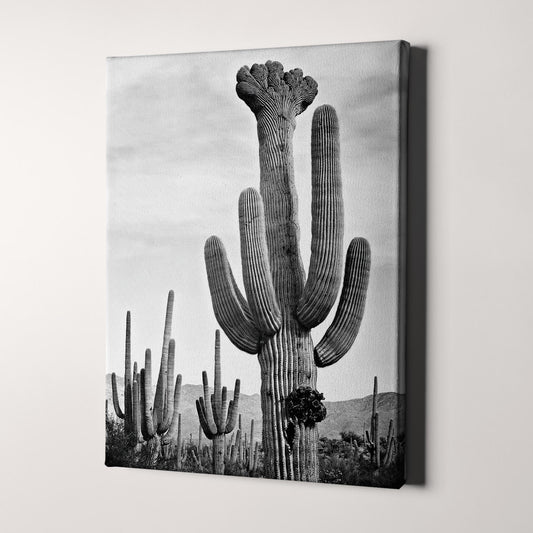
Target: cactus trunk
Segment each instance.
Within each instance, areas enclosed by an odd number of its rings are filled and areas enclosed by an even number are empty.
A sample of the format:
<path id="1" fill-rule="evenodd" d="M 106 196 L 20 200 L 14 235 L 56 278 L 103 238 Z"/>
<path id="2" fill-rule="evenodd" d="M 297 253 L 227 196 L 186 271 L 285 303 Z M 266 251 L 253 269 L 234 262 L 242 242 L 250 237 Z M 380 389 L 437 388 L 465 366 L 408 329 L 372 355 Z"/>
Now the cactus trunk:
<path id="1" fill-rule="evenodd" d="M 263 201 L 266 232 L 266 240 L 268 248 L 273 286 L 282 315 L 293 315 L 303 290 L 305 279 L 304 270 L 299 249 L 298 202 L 294 181 L 292 142 L 294 127 L 294 119 L 280 115 L 273 117 L 271 113 L 263 113 L 257 124 L 259 143 L 260 175 L 260 193 Z"/>
<path id="2" fill-rule="evenodd" d="M 224 467 L 225 463 L 224 458 L 224 442 L 225 434 L 216 434 L 213 438 L 213 473 L 223 475 L 224 473 Z"/>
<path id="3" fill-rule="evenodd" d="M 309 332 L 303 331 L 295 320 L 285 320 L 279 333 L 271 338 L 264 344 L 259 355 L 262 376 L 261 401 L 263 416 L 263 447 L 265 455 L 265 475 L 272 478 L 317 481 L 316 468 L 310 473 L 300 466 L 309 462 L 308 456 L 312 455 L 317 445 L 317 432 L 298 431 L 290 443 L 287 438 L 287 432 L 290 422 L 284 406 L 284 400 L 292 390 L 303 385 L 316 388 L 317 369 L 314 362 L 312 341 Z"/>
<path id="4" fill-rule="evenodd" d="M 310 331 L 303 328 L 296 319 L 296 308 L 304 290 L 305 276 L 299 248 L 298 202 L 294 179 L 292 140 L 295 126 L 295 118 L 290 109 L 283 109 L 278 115 L 266 111 L 258 116 L 257 128 L 259 143 L 260 175 L 260 191 L 264 206 L 265 225 L 273 287 L 281 315 L 281 328 L 262 345 L 258 356 L 261 367 L 262 381 L 261 394 L 263 417 L 263 439 L 265 454 L 265 475 L 273 478 L 318 481 L 316 469 L 311 472 L 294 463 L 292 451 L 297 446 L 300 453 L 300 460 L 308 461 L 316 446 L 317 432 L 300 432 L 298 440 L 289 445 L 285 438 L 289 422 L 284 407 L 284 400 L 291 391 L 300 386 L 309 386 L 315 390 L 317 374 Z M 249 448 L 253 453 L 253 442 Z"/>

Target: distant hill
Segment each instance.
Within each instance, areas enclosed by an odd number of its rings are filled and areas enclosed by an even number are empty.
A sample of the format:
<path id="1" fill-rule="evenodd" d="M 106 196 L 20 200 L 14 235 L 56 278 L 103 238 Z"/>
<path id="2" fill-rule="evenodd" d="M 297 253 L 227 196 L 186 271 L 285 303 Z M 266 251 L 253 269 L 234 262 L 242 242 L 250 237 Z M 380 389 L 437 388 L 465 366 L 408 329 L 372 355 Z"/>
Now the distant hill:
<path id="1" fill-rule="evenodd" d="M 365 429 L 369 429 L 372 407 L 372 394 L 363 398 L 334 402 L 324 402 L 327 409 L 326 419 L 319 424 L 319 435 L 331 438 L 339 438 L 340 431 L 353 431 L 361 435 Z M 381 435 L 385 436 L 388 429 L 389 421 L 393 418 L 395 429 L 398 424 L 403 424 L 405 405 L 405 396 L 392 392 L 378 393 L 379 430 Z M 203 393 L 203 385 L 187 385 L 182 385 L 181 404 L 183 434 L 188 437 L 191 433 L 194 440 L 198 438 L 199 425 L 195 402 Z M 249 434 L 251 418 L 255 419 L 254 432 L 258 440 L 261 438 L 261 403 L 259 394 L 249 395 L 240 393 L 239 410 L 242 416 L 242 421 L 245 431 Z M 109 413 L 114 415 L 112 399 L 111 374 L 106 374 L 106 397 L 109 401 Z M 117 375 L 117 383 L 120 401 L 123 409 L 123 378 Z M 228 391 L 228 397 L 233 398 L 233 391 Z M 402 426 L 397 429 L 398 434 L 404 430 Z"/>

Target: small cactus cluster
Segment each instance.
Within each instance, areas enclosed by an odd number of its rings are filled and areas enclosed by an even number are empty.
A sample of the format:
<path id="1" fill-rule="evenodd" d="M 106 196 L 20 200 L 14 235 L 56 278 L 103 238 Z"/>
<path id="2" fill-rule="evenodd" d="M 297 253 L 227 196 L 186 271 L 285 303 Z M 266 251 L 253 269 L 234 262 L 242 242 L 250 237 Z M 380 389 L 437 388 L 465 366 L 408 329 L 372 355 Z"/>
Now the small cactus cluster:
<path id="1" fill-rule="evenodd" d="M 224 468 L 224 474 L 237 475 L 244 475 L 255 477 L 262 461 L 262 452 L 260 448 L 260 443 L 253 438 L 254 428 L 254 419 L 251 420 L 250 436 L 242 430 L 242 424 L 241 415 L 239 415 L 239 421 L 231 435 L 224 435 L 223 444 Z M 204 442 L 205 435 L 200 424 L 198 440 L 193 441 L 191 434 L 187 443 L 178 436 L 179 448 L 181 452 L 177 457 L 176 469 L 189 471 L 213 473 L 214 465 L 214 447 L 213 440 L 208 440 L 209 445 Z"/>
<path id="2" fill-rule="evenodd" d="M 113 405 L 118 418 L 124 420 L 124 431 L 135 453 L 145 450 L 148 464 L 155 467 L 160 459 L 173 461 L 173 469 L 182 470 L 187 462 L 194 464 L 201 470 L 206 469 L 218 474 L 224 474 L 225 464 L 245 465 L 251 473 L 256 470 L 258 458 L 258 442 L 254 454 L 253 443 L 253 420 L 251 428 L 250 446 L 242 442 L 241 419 L 239 413 L 240 380 L 236 379 L 233 399 L 229 400 L 227 388 L 221 385 L 220 330 L 215 332 L 215 370 L 214 393 L 210 394 L 208 379 L 205 370 L 202 375 L 204 395 L 196 402 L 199 420 L 198 446 L 193 445 L 191 434 L 188 444 L 182 435 L 182 416 L 179 412 L 181 395 L 182 377 L 180 373 L 174 382 L 176 342 L 171 337 L 174 293 L 170 290 L 167 301 L 160 368 L 154 398 L 152 403 L 152 356 L 150 348 L 145 350 L 144 368 L 138 370 L 136 361 L 131 367 L 131 312 L 127 312 L 126 325 L 124 396 L 124 410 L 120 405 L 116 373 L 111 375 Z M 212 442 L 211 446 L 202 446 L 202 439 L 204 435 Z M 106 400 L 106 421 L 110 417 Z M 231 440 L 227 444 L 226 439 L 231 433 Z M 234 431 L 238 419 L 239 429 Z"/>
<path id="3" fill-rule="evenodd" d="M 260 451 L 259 442 L 254 439 L 254 427 L 255 423 L 254 419 L 251 420 L 249 438 L 247 433 L 243 433 L 241 415 L 239 415 L 239 419 L 237 432 L 233 434 L 231 439 L 226 449 L 226 461 L 233 465 L 236 465 L 239 469 L 247 471 L 249 475 L 254 476 L 258 468 L 261 450 Z"/>

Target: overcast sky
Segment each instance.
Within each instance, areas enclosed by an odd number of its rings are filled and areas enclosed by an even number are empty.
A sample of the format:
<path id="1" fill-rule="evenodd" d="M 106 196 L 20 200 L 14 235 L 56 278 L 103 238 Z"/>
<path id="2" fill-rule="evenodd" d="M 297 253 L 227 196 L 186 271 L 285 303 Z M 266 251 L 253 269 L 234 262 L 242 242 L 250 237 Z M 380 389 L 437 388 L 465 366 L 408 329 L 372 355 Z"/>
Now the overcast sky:
<path id="1" fill-rule="evenodd" d="M 399 53 L 398 42 L 123 58 L 111 58 L 108 63 L 108 370 L 123 375 L 125 311 L 132 312 L 132 357 L 142 365 L 145 347 L 151 347 L 156 370 L 160 358 L 167 290 L 175 290 L 173 336 L 176 340 L 177 368 L 186 383 L 200 383 L 204 368 L 212 377 L 214 332 L 218 326 L 212 310 L 203 257 L 204 240 L 214 233 L 223 239 L 235 275 L 242 289 L 237 205 L 240 192 L 248 186 L 259 187 L 259 166 L 255 116 L 235 93 L 235 75 L 241 66 L 278 59 L 286 70 L 299 67 L 318 82 L 318 95 L 308 110 L 298 117 L 294 141 L 295 168 L 301 230 L 301 250 L 304 266 L 309 264 L 311 228 L 310 131 L 313 111 L 324 102 L 335 106 L 339 117 L 345 217 L 345 252 L 351 238 L 363 235 L 371 244 L 372 262 L 365 314 L 357 340 L 346 356 L 333 366 L 318 371 L 318 387 L 330 401 L 370 395 L 373 376 L 378 374 L 381 391 L 397 390 L 397 315 L 398 149 L 399 114 L 398 85 Z M 232 388 L 235 377 L 241 377 L 243 393 L 251 394 L 261 390 L 258 357 L 241 352 L 222 334 L 222 382 Z M 334 309 L 324 324 L 312 331 L 316 345 L 334 316 Z"/>

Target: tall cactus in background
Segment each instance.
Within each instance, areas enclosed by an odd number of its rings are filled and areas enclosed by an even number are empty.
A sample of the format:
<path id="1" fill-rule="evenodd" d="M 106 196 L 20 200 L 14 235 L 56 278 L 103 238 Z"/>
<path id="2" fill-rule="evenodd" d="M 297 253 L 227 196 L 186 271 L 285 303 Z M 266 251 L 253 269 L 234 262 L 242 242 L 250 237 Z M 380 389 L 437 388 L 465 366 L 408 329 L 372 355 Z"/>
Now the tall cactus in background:
<path id="1" fill-rule="evenodd" d="M 145 441 L 150 451 L 151 461 L 154 465 L 162 452 L 164 458 L 169 458 L 176 443 L 179 422 L 178 413 L 180 401 L 182 376 L 178 375 L 174 383 L 175 349 L 175 341 L 171 337 L 174 291 L 168 292 L 161 361 L 153 406 L 151 400 L 153 392 L 152 385 L 152 373 L 151 350 L 147 349 L 145 353 L 145 367 L 138 372 L 136 361 L 131 368 L 131 315 L 128 310 L 126 317 L 125 366 L 124 391 L 124 412 L 121 408 L 118 393 L 116 374 L 112 373 L 112 391 L 113 403 L 117 416 L 124 420 L 125 433 L 131 438 L 131 444 L 137 452 Z"/>
<path id="2" fill-rule="evenodd" d="M 116 374 L 113 372 L 111 377 L 112 381 L 112 396 L 114 409 L 117 417 L 124 420 L 124 432 L 129 435 L 133 430 L 133 387 L 131 361 L 131 313 L 127 310 L 126 319 L 125 350 L 124 396 L 124 410 L 121 410 L 117 387 Z"/>
<path id="3" fill-rule="evenodd" d="M 240 379 L 235 380 L 234 398 L 228 402 L 227 393 L 227 388 L 221 386 L 220 336 L 220 331 L 216 329 L 215 338 L 215 362 L 214 393 L 210 396 L 207 374 L 206 370 L 202 374 L 204 396 L 195 401 L 200 423 L 206 437 L 213 441 L 213 474 L 224 474 L 224 458 L 225 454 L 224 443 L 225 435 L 231 433 L 235 427 L 237 421 L 240 391 Z"/>
<path id="4" fill-rule="evenodd" d="M 246 298 L 236 284 L 222 241 L 214 235 L 205 244 L 205 261 L 214 311 L 219 324 L 238 349 L 259 356 L 262 380 L 261 395 L 263 418 L 263 446 L 265 454 L 265 474 L 269 478 L 318 481 L 317 432 L 315 424 L 300 420 L 291 420 L 285 408 L 285 398 L 293 391 L 303 386 L 316 390 L 317 368 L 333 364 L 346 354 L 356 338 L 363 315 L 370 267 L 370 250 L 368 242 L 361 238 L 352 239 L 345 262 L 344 283 L 337 311 L 322 340 L 314 348 L 310 331 L 327 317 L 335 302 L 342 279 L 343 207 L 339 152 L 339 127 L 335 110 L 330 106 L 321 106 L 314 113 L 312 124 L 312 228 L 311 257 L 307 282 L 299 250 L 298 202 L 295 188 L 292 140 L 297 116 L 312 103 L 317 93 L 317 83 L 298 68 L 285 73 L 280 63 L 268 61 L 265 65 L 254 64 L 251 69 L 243 66 L 237 74 L 237 94 L 250 107 L 257 120 L 260 167 L 260 193 L 250 187 L 241 193 L 239 205 L 242 268 Z"/>
<path id="5" fill-rule="evenodd" d="M 141 426 L 142 422 L 141 403 L 141 380 L 140 375 L 137 371 L 137 363 L 135 362 L 133 367 L 132 386 L 132 433 L 134 441 L 134 448 L 136 452 L 140 451 L 142 445 L 144 440 L 142 434 Z"/>
<path id="6" fill-rule="evenodd" d="M 169 458 L 178 434 L 182 376 L 178 375 L 174 383 L 175 349 L 175 340 L 171 338 L 174 293 L 171 289 L 168 295 L 165 319 L 161 361 L 153 406 L 150 401 L 152 393 L 152 375 L 151 350 L 147 349 L 145 353 L 145 366 L 141 371 L 140 376 L 141 392 L 141 429 L 143 437 L 151 449 L 152 462 L 155 463 L 161 451 L 165 458 Z"/>
<path id="7" fill-rule="evenodd" d="M 374 375 L 372 405 L 372 413 L 370 423 L 370 433 L 366 430 L 366 438 L 369 448 L 372 461 L 378 469 L 379 468 L 381 459 L 380 452 L 379 419 L 379 414 L 377 410 L 378 390 L 378 377 Z M 389 433 L 392 427 L 389 424 Z"/>
<path id="8" fill-rule="evenodd" d="M 367 448 L 370 453 L 370 458 L 375 467 L 378 469 L 383 466 L 387 466 L 391 464 L 393 456 L 393 448 L 396 443 L 396 439 L 394 435 L 394 420 L 390 419 L 387 433 L 384 457 L 381 457 L 381 440 L 379 432 L 379 413 L 377 409 L 378 405 L 378 379 L 375 375 L 374 380 L 372 402 L 372 413 L 370 421 L 370 433 L 367 429 L 364 436 Z"/>

